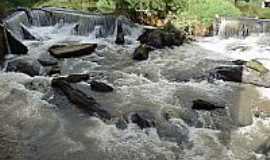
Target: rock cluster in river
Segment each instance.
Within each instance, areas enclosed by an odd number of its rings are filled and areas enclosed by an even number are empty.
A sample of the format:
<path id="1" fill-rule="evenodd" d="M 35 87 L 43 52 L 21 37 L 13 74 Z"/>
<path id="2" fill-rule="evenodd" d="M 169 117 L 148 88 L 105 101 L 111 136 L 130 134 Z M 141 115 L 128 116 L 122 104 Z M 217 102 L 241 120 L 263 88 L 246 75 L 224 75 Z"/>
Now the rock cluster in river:
<path id="1" fill-rule="evenodd" d="M 137 48 L 135 50 L 133 54 L 133 59 L 136 60 L 144 60 L 148 59 L 149 55 L 149 52 L 155 49 L 161 49 L 167 47 L 179 46 L 183 44 L 186 39 L 186 35 L 181 31 L 171 26 L 166 27 L 168 28 L 160 29 L 145 29 L 144 33 L 138 37 L 138 41 L 140 41 L 141 45 Z"/>

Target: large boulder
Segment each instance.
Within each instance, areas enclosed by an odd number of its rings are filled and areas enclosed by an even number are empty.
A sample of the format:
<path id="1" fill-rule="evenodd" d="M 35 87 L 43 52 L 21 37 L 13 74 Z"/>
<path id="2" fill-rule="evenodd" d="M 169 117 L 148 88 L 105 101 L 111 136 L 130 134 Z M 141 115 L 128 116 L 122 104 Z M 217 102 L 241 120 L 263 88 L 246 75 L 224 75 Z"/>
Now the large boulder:
<path id="1" fill-rule="evenodd" d="M 115 43 L 119 45 L 123 45 L 125 42 L 125 37 L 124 39 L 125 35 L 125 32 L 124 34 L 123 28 L 121 23 L 117 23 L 117 32 L 116 39 Z"/>
<path id="2" fill-rule="evenodd" d="M 94 52 L 97 47 L 97 44 L 71 44 L 69 45 L 55 45 L 49 48 L 49 51 L 52 56 L 58 58 L 71 58 L 85 56 L 83 55 L 88 55 Z"/>
<path id="3" fill-rule="evenodd" d="M 6 34 L 4 26 L 1 24 L 0 25 L 0 60 L 3 60 L 6 54 L 8 53 L 7 48 Z"/>
<path id="4" fill-rule="evenodd" d="M 166 47 L 178 46 L 182 45 L 186 38 L 185 34 L 182 32 L 175 29 L 147 29 L 138 39 L 142 44 L 146 44 L 152 47 L 159 49 Z"/>
<path id="5" fill-rule="evenodd" d="M 79 108 L 85 112 L 92 116 L 94 116 L 96 115 L 102 119 L 107 120 L 111 119 L 111 115 L 109 111 L 98 103 L 96 101 L 94 98 L 88 95 L 79 89 L 75 87 L 67 81 L 62 79 L 53 79 L 51 83 L 52 87 L 56 88 L 61 90 L 69 100 L 71 102 L 77 106 Z"/>
<path id="6" fill-rule="evenodd" d="M 28 48 L 14 35 L 11 31 L 7 29 L 6 31 L 8 42 L 9 48 L 11 53 L 14 54 L 20 55 L 24 55 L 28 53 Z"/>
<path id="7" fill-rule="evenodd" d="M 141 45 L 137 48 L 135 50 L 133 54 L 133 59 L 135 60 L 139 60 L 139 61 L 143 60 L 147 60 L 149 56 L 149 52 L 153 50 L 152 48 L 146 45 L 143 44 Z"/>
<path id="8" fill-rule="evenodd" d="M 241 82 L 242 82 L 242 76 L 243 70 L 243 66 L 222 66 L 215 68 L 213 72 L 210 73 L 210 78 L 218 79 L 226 81 Z"/>
<path id="9" fill-rule="evenodd" d="M 41 64 L 35 59 L 30 57 L 18 57 L 8 62 L 6 71 L 7 70 L 9 72 L 19 72 L 27 74 L 31 76 L 35 76 L 40 75 L 40 72 L 42 68 Z"/>
<path id="10" fill-rule="evenodd" d="M 212 79 L 220 79 L 220 80 L 236 82 L 241 83 L 251 84 L 255 85 L 269 88 L 270 86 L 270 73 L 269 71 L 263 64 L 256 60 L 253 60 L 246 62 L 241 65 L 229 65 L 216 67 L 213 71 L 210 71 L 210 74 L 209 78 Z"/>

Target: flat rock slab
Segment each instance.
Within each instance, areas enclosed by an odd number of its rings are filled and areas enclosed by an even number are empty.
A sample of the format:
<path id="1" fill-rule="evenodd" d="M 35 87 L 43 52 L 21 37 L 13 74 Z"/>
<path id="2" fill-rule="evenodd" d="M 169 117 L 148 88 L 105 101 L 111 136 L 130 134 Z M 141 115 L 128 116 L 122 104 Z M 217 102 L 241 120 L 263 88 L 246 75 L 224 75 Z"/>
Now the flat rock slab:
<path id="1" fill-rule="evenodd" d="M 70 45 L 55 45 L 49 48 L 49 51 L 51 55 L 57 58 L 71 58 L 80 57 L 86 55 L 88 55 L 95 51 L 96 47 L 97 49 L 97 44 L 74 44 Z"/>

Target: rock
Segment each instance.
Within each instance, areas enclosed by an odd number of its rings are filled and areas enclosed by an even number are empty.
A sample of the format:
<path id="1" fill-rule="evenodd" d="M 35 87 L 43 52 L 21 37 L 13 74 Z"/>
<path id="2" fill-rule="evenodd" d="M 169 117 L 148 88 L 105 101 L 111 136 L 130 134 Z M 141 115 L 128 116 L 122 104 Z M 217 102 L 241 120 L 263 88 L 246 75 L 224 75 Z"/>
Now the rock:
<path id="1" fill-rule="evenodd" d="M 0 61 L 4 59 L 5 56 L 8 52 L 7 48 L 6 33 L 4 26 L 1 24 L 0 25 Z"/>
<path id="2" fill-rule="evenodd" d="M 113 92 L 114 89 L 110 86 L 102 82 L 99 82 L 94 80 L 90 82 L 91 86 L 91 88 L 93 91 L 102 92 Z"/>
<path id="3" fill-rule="evenodd" d="M 53 79 L 51 85 L 52 83 L 52 87 L 60 89 L 65 95 L 69 100 L 71 102 L 77 106 L 79 108 L 87 113 L 92 116 L 94 116 L 96 115 L 102 119 L 106 120 L 111 119 L 111 115 L 108 110 L 107 110 L 99 104 L 96 101 L 93 97 L 89 96 L 80 90 L 75 88 L 75 87 L 70 84 L 66 80 L 58 79 Z"/>
<path id="4" fill-rule="evenodd" d="M 146 45 L 143 44 L 141 45 L 137 48 L 136 49 L 134 53 L 133 54 L 133 59 L 135 60 L 139 60 L 139 61 L 143 60 L 147 60 L 149 56 L 149 52 L 153 50 L 152 48 Z"/>
<path id="5" fill-rule="evenodd" d="M 226 81 L 241 82 L 242 82 L 243 66 L 222 66 L 215 68 L 213 72 L 210 73 L 210 78 L 212 78 Z"/>
<path id="6" fill-rule="evenodd" d="M 145 31 L 138 39 L 142 44 L 146 44 L 152 47 L 159 49 L 167 47 L 178 46 L 182 45 L 185 39 L 186 39 L 184 34 L 182 32 L 175 30 L 157 29 L 149 29 Z"/>
<path id="7" fill-rule="evenodd" d="M 157 132 L 159 136 L 161 139 L 172 142 L 176 142 L 179 146 L 180 145 L 186 142 L 186 144 L 189 140 L 189 130 L 186 126 L 178 124 L 174 124 L 170 122 L 168 123 L 164 123 L 157 127 Z"/>
<path id="8" fill-rule="evenodd" d="M 22 30 L 23 35 L 23 39 L 28 40 L 37 40 L 37 38 L 32 34 L 31 33 L 27 28 L 26 26 L 21 23 L 20 25 Z"/>
<path id="9" fill-rule="evenodd" d="M 243 65 L 238 65 L 224 66 L 216 67 L 214 70 L 210 71 L 209 78 L 209 80 L 216 79 L 227 81 L 237 82 L 240 83 L 251 84 L 268 88 L 270 87 L 270 74 L 269 70 L 265 67 L 264 68 L 263 64 L 255 60 L 251 60 L 253 61 L 245 62 L 239 62 L 245 64 Z"/>
<path id="10" fill-rule="evenodd" d="M 217 109 L 223 109 L 226 107 L 224 106 L 220 106 L 203 100 L 198 99 L 200 100 L 197 100 L 193 101 L 192 109 L 197 110 L 205 110 L 209 111 Z"/>
<path id="11" fill-rule="evenodd" d="M 28 57 L 18 57 L 8 62 L 6 71 L 7 70 L 9 72 L 19 72 L 27 74 L 31 76 L 35 76 L 40 75 L 40 72 L 42 68 L 41 64 L 36 60 L 34 58 Z"/>
<path id="12" fill-rule="evenodd" d="M 42 77 L 36 77 L 34 78 L 30 81 L 24 84 L 25 87 L 30 90 L 38 91 L 42 93 L 45 93 L 49 91 L 50 81 L 49 82 L 48 78 Z"/>
<path id="13" fill-rule="evenodd" d="M 28 53 L 28 48 L 17 38 L 16 37 L 11 31 L 8 30 L 6 31 L 7 35 L 8 43 L 10 50 L 11 53 L 14 54 L 20 55 L 24 55 Z"/>
<path id="14" fill-rule="evenodd" d="M 117 121 L 115 125 L 116 125 L 117 128 L 123 130 L 128 128 L 128 122 L 125 118 L 121 117 L 117 120 Z"/>
<path id="15" fill-rule="evenodd" d="M 231 62 L 235 65 L 244 65 L 248 62 L 247 61 L 241 60 L 236 60 Z"/>
<path id="16" fill-rule="evenodd" d="M 57 80 L 63 80 L 68 82 L 69 83 L 77 83 L 82 81 L 86 81 L 89 80 L 90 77 L 89 74 L 71 74 L 67 76 L 58 77 L 54 79 Z"/>
<path id="17" fill-rule="evenodd" d="M 46 56 L 45 54 L 43 54 L 37 59 L 40 63 L 41 65 L 46 66 L 53 66 L 58 64 L 58 60 L 55 58 L 49 55 L 48 56 L 46 52 Z"/>
<path id="18" fill-rule="evenodd" d="M 51 55 L 57 58 L 73 58 L 82 56 L 92 54 L 90 53 L 94 52 L 97 47 L 97 44 L 74 44 L 72 45 L 55 45 L 49 48 L 49 51 Z"/>
<path id="19" fill-rule="evenodd" d="M 131 116 L 131 122 L 137 124 L 141 129 L 155 127 L 156 125 L 156 119 L 152 112 L 146 111 L 139 111 L 141 112 L 132 113 Z"/>
<path id="20" fill-rule="evenodd" d="M 250 60 L 252 61 L 248 61 L 245 65 L 249 68 L 254 70 L 260 73 L 260 74 L 264 74 L 270 71 L 260 62 L 256 60 Z"/>
<path id="21" fill-rule="evenodd" d="M 61 74 L 61 70 L 60 66 L 56 65 L 55 66 L 51 66 L 45 67 L 44 68 L 43 74 L 44 73 L 43 75 L 47 75 L 51 76 L 57 74 Z"/>
<path id="22" fill-rule="evenodd" d="M 125 37 L 124 39 L 125 35 L 125 32 L 124 34 L 123 28 L 121 23 L 117 23 L 117 32 L 116 39 L 115 43 L 119 45 L 123 45 L 125 42 Z"/>

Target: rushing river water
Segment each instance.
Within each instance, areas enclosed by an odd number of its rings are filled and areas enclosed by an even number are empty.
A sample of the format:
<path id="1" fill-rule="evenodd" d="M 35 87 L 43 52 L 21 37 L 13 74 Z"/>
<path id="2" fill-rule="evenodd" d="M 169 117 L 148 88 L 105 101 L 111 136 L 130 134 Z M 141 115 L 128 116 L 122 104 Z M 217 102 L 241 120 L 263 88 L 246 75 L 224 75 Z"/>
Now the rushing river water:
<path id="1" fill-rule="evenodd" d="M 28 47 L 30 57 L 38 57 L 43 54 L 47 54 L 47 50 L 52 44 L 74 42 L 80 43 L 93 42 L 98 43 L 98 48 L 93 54 L 79 58 L 65 59 L 61 61 L 61 68 L 62 74 L 79 73 L 89 73 L 94 78 L 110 84 L 115 90 L 111 93 L 100 93 L 89 90 L 89 84 L 79 83 L 80 87 L 93 96 L 101 105 L 110 107 L 114 117 L 130 112 L 143 111 L 150 111 L 162 122 L 161 115 L 165 112 L 171 113 L 172 118 L 168 121 L 174 127 L 160 129 L 161 134 L 154 128 L 140 129 L 136 124 L 130 123 L 127 129 L 123 130 L 118 129 L 113 121 L 106 123 L 97 118 L 88 116 L 80 112 L 64 97 L 55 101 L 62 103 L 58 106 L 48 103 L 55 97 L 45 93 L 50 89 L 49 85 L 51 78 L 43 76 L 33 78 L 21 73 L 0 73 L 0 159 L 45 160 L 270 160 L 270 119 L 263 117 L 257 118 L 253 116 L 253 111 L 257 106 L 270 107 L 270 89 L 218 80 L 210 82 L 205 79 L 196 79 L 201 74 L 225 61 L 259 59 L 266 67 L 270 68 L 269 35 L 261 35 L 251 36 L 244 39 L 221 39 L 217 37 L 200 38 L 193 42 L 187 43 L 182 46 L 152 51 L 148 60 L 139 62 L 132 60 L 132 53 L 139 44 L 136 40 L 143 30 L 135 27 L 127 38 L 126 45 L 114 45 L 115 35 L 104 38 L 95 38 L 95 32 L 83 36 L 73 35 L 74 24 L 58 24 L 51 26 L 32 26 L 28 29 L 41 41 L 23 41 Z M 192 101 L 197 99 L 204 99 L 226 106 L 226 109 L 214 111 L 195 111 L 191 109 Z M 251 125 L 241 127 L 237 121 L 251 121 Z M 34 90 L 27 86 L 35 84 L 39 86 Z M 7 58 L 13 58 L 10 54 Z"/>

